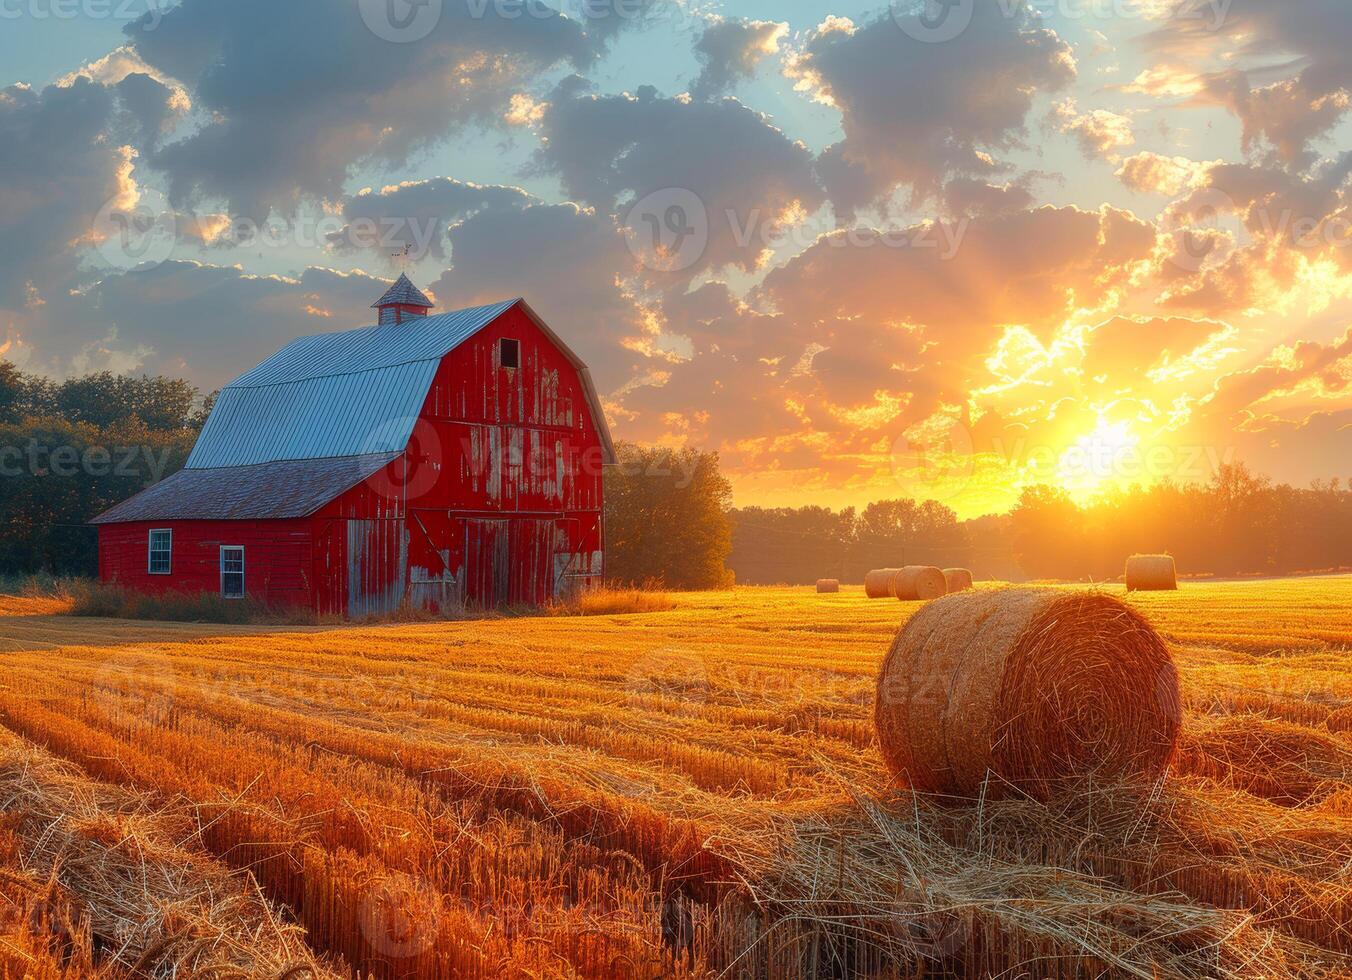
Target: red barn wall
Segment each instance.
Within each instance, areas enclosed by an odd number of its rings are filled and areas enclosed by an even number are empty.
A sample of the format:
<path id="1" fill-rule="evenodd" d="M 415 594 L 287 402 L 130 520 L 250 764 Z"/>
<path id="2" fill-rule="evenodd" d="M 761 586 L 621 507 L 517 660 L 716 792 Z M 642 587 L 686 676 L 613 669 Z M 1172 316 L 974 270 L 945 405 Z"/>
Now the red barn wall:
<path id="1" fill-rule="evenodd" d="M 187 521 L 102 525 L 99 529 L 100 579 L 145 593 L 220 591 L 220 546 L 243 546 L 245 550 L 245 588 L 247 596 L 277 606 L 311 606 L 313 601 L 313 566 L 310 522 L 303 520 L 271 521 Z M 171 574 L 154 576 L 148 573 L 148 550 L 150 529 L 173 529 Z"/>
<path id="2" fill-rule="evenodd" d="M 219 545 L 246 547 L 246 591 L 264 600 L 310 605 L 322 614 L 363 615 L 385 611 L 405 599 L 436 609 L 461 605 L 542 604 L 603 577 L 602 440 L 578 370 L 524 311 L 515 307 L 442 359 L 405 456 L 304 520 L 260 522 L 176 522 L 172 576 L 147 575 L 148 524 L 104 526 L 99 533 L 102 577 L 147 591 L 219 589 Z M 520 342 L 519 368 L 502 368 L 499 341 L 505 337 Z"/>
<path id="3" fill-rule="evenodd" d="M 395 521 L 408 546 L 402 551 L 382 543 L 369 549 L 368 561 L 406 561 L 407 595 L 417 604 L 440 608 L 461 604 L 540 604 L 603 576 L 602 443 L 578 370 L 524 311 L 515 307 L 448 355 L 439 368 L 417 424 L 406 457 L 325 507 L 316 518 L 316 581 L 330 583 L 318 601 L 322 612 L 354 611 L 350 590 L 344 591 L 324 569 L 348 566 L 350 520 Z M 520 342 L 519 368 L 502 368 L 499 343 L 504 337 Z M 394 569 L 368 572 L 376 582 L 386 581 Z"/>

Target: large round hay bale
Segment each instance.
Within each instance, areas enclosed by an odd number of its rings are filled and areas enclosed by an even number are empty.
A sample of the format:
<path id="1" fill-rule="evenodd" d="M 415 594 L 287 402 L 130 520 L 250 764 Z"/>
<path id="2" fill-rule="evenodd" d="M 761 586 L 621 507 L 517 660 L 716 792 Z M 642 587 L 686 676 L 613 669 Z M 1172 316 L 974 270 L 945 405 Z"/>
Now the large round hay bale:
<path id="1" fill-rule="evenodd" d="M 816 584 L 816 590 L 818 594 L 834 594 L 840 592 L 840 582 L 835 579 L 819 579 Z"/>
<path id="2" fill-rule="evenodd" d="M 895 777 L 918 790 L 967 797 L 977 794 L 990 773 L 989 792 L 998 794 L 1012 787 L 1044 800 L 1091 777 L 1097 781 L 1152 780 L 1163 771 L 1174 753 L 1182 713 L 1177 677 L 1167 646 L 1149 624 L 1122 601 L 1105 594 L 1032 589 L 963 592 L 929 604 L 909 620 L 894 642 L 879 676 L 875 722 L 884 758 Z"/>
<path id="3" fill-rule="evenodd" d="M 1127 591 L 1162 591 L 1178 589 L 1175 560 L 1169 555 L 1134 555 L 1127 559 L 1125 573 Z"/>
<path id="4" fill-rule="evenodd" d="M 959 568 L 952 568 L 943 570 L 947 592 L 951 594 L 972 589 L 974 582 L 973 576 L 970 570 Z"/>
<path id="5" fill-rule="evenodd" d="M 865 578 L 865 588 L 866 596 L 872 599 L 892 597 L 892 580 L 901 569 L 889 568 L 875 570 L 868 572 Z"/>
<path id="6" fill-rule="evenodd" d="M 907 566 L 897 572 L 892 581 L 892 594 L 901 601 L 931 600 L 944 596 L 948 590 L 943 570 L 932 566 Z"/>

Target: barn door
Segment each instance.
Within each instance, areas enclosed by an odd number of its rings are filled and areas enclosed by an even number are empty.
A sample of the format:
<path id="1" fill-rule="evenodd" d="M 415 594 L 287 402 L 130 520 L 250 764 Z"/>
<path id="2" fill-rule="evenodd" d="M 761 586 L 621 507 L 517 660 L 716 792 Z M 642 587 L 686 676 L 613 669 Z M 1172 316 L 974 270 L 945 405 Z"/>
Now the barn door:
<path id="1" fill-rule="evenodd" d="M 545 605 L 557 596 L 555 561 L 559 547 L 557 525 L 554 520 L 525 519 L 513 522 L 511 553 L 513 557 L 511 573 L 511 598 L 514 603 L 526 605 Z"/>
<path id="2" fill-rule="evenodd" d="M 349 520 L 347 524 L 348 615 L 356 618 L 390 613 L 398 609 L 404 597 L 408 547 L 404 520 Z"/>
<path id="3" fill-rule="evenodd" d="M 465 596 L 467 604 L 484 608 L 495 608 L 507 604 L 511 598 L 510 587 L 510 544 L 509 523 L 504 520 L 472 520 L 466 520 L 466 539 Z"/>

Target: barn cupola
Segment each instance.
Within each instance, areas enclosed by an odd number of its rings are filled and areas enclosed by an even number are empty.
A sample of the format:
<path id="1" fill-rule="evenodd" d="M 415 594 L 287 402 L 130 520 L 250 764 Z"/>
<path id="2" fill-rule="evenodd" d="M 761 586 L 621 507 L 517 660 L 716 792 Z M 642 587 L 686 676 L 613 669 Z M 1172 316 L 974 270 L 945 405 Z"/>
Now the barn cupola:
<path id="1" fill-rule="evenodd" d="M 396 325 L 406 320 L 426 317 L 433 305 L 426 295 L 415 286 L 406 274 L 401 274 L 399 278 L 390 288 L 372 307 L 379 311 L 378 323 L 382 325 Z"/>

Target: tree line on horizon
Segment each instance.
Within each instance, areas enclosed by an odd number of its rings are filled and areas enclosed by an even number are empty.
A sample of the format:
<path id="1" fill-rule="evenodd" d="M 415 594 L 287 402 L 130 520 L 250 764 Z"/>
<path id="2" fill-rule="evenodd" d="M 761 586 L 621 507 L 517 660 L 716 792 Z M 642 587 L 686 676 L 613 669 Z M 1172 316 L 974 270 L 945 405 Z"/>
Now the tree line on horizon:
<path id="1" fill-rule="evenodd" d="M 1026 487 L 1011 513 L 960 521 L 950 507 L 933 501 L 889 500 L 837 511 L 816 507 L 766 509 L 753 507 L 731 510 L 732 546 L 728 561 L 740 584 L 808 584 L 824 577 L 858 583 L 869 569 L 917 564 L 970 568 L 980 578 L 1014 581 L 1046 580 L 1111 581 L 1122 575 L 1126 558 L 1136 553 L 1170 553 L 1184 576 L 1276 575 L 1352 567 L 1352 489 L 1338 480 L 1316 481 L 1308 489 L 1277 483 L 1238 463 L 1222 466 L 1207 484 L 1163 483 L 1108 492 L 1086 506 L 1078 505 L 1060 488 L 1043 485 Z"/>
<path id="2" fill-rule="evenodd" d="M 1118 577 L 1129 554 L 1169 552 L 1185 575 L 1280 574 L 1352 566 L 1352 488 L 1334 479 L 1298 489 L 1254 474 L 1241 464 L 1224 466 L 1203 485 L 1166 483 L 1108 493 L 1089 506 L 1079 506 L 1059 487 L 1029 486 L 1009 514 L 963 521 L 942 502 L 899 499 L 877 501 L 862 509 L 736 507 L 716 452 L 619 444 L 620 465 L 605 473 L 608 578 L 622 584 L 658 584 L 677 589 L 719 588 L 731 584 L 809 584 L 823 577 L 858 583 L 871 568 L 918 564 L 971 568 L 978 577 L 1015 581 L 1046 579 L 1105 581 Z M 160 377 L 129 377 L 103 372 L 59 382 L 22 372 L 8 362 L 0 365 L 0 574 L 94 575 L 97 571 L 97 541 L 89 519 L 184 466 L 213 401 L 186 381 Z"/>

